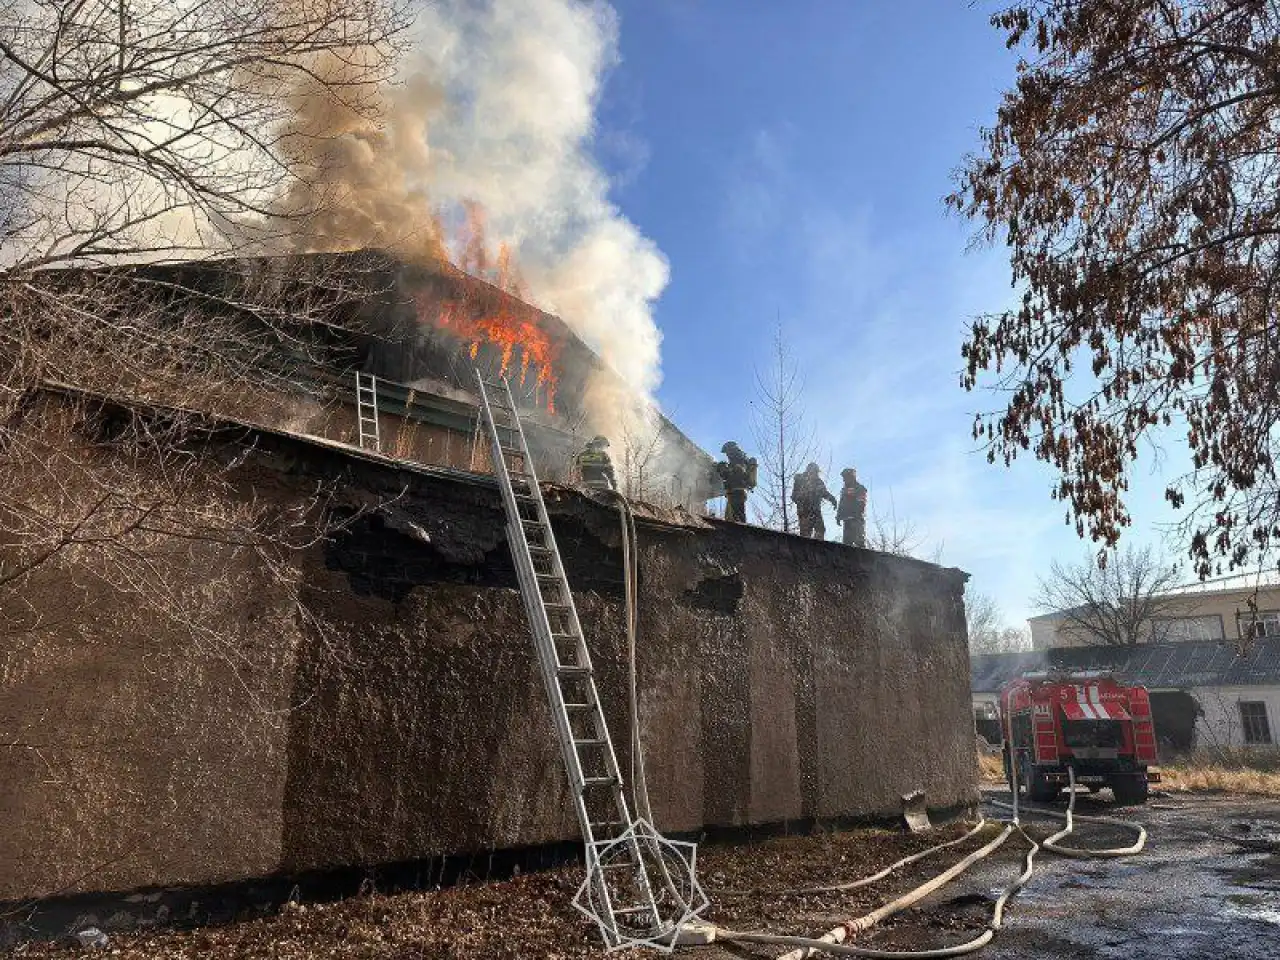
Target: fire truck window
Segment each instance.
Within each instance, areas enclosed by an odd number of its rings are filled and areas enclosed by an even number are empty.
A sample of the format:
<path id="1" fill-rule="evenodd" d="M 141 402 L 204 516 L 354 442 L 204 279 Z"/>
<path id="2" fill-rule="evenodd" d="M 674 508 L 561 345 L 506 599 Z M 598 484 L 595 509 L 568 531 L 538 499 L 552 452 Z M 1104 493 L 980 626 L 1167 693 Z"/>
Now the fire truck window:
<path id="1" fill-rule="evenodd" d="M 1272 740 L 1266 709 L 1266 704 L 1262 702 L 1254 702 L 1240 701 L 1239 705 L 1243 729 L 1244 741 L 1246 745 L 1271 744 Z"/>
<path id="2" fill-rule="evenodd" d="M 1121 723 L 1115 720 L 1064 720 L 1062 725 L 1064 740 L 1067 746 L 1083 748 L 1119 748 L 1123 742 Z"/>

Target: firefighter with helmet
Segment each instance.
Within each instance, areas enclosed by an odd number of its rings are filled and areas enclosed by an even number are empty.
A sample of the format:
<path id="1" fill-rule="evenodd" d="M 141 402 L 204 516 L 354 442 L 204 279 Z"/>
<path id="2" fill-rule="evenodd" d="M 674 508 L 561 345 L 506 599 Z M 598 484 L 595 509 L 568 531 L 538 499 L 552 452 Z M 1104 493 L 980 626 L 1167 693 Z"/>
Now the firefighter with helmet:
<path id="1" fill-rule="evenodd" d="M 585 447 L 575 458 L 575 463 L 579 471 L 583 485 L 593 489 L 616 490 L 616 479 L 611 459 L 607 451 L 609 444 L 608 438 L 598 434 L 588 442 Z"/>
<path id="2" fill-rule="evenodd" d="M 858 481 L 855 467 L 842 470 L 844 484 L 837 509 L 836 519 L 843 527 L 843 544 L 861 548 L 865 547 L 866 529 L 866 514 L 868 494 L 867 488 Z"/>
<path id="3" fill-rule="evenodd" d="M 829 501 L 835 507 L 837 502 L 822 480 L 818 463 L 809 463 L 805 471 L 794 476 L 791 499 L 796 504 L 800 536 L 808 538 L 825 539 L 825 525 L 822 515 L 822 505 L 824 500 Z"/>
<path id="4" fill-rule="evenodd" d="M 730 440 L 721 448 L 727 459 L 716 463 L 716 474 L 724 485 L 726 501 L 725 520 L 742 523 L 746 523 L 746 513 L 745 506 L 748 492 L 754 489 L 757 483 L 757 459 L 747 456 L 736 442 Z"/>

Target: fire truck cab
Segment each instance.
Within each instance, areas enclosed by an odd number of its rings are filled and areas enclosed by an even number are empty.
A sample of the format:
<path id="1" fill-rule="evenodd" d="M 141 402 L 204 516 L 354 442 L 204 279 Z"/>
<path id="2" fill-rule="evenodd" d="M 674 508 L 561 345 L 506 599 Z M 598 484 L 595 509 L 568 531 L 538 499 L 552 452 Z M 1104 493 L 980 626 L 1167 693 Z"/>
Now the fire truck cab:
<path id="1" fill-rule="evenodd" d="M 1028 674 L 1005 684 L 1000 693 L 1000 717 L 1004 740 L 1005 777 L 1011 781 L 1011 763 L 1017 763 L 1018 783 L 1032 802 L 1051 801 L 1068 783 L 1068 768 L 1074 768 L 1075 782 L 1092 790 L 1110 786 L 1119 804 L 1145 803 L 1150 782 L 1159 782 L 1159 773 L 1148 769 L 1159 761 L 1148 693 L 1142 686 L 1123 686 L 1108 674 L 1090 672 L 1073 674 Z"/>

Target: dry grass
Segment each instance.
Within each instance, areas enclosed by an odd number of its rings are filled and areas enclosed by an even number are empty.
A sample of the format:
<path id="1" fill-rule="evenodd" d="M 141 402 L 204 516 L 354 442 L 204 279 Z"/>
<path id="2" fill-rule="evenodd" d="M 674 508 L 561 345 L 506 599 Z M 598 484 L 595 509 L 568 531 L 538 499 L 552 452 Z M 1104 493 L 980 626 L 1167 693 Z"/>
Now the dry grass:
<path id="1" fill-rule="evenodd" d="M 1005 783 L 1005 778 L 1002 760 L 1000 755 L 986 755 L 979 753 L 977 757 L 978 777 L 979 781 L 985 783 Z"/>
<path id="2" fill-rule="evenodd" d="M 1223 792 L 1273 797 L 1280 797 L 1280 753 L 1241 753 L 1224 756 L 1197 754 L 1160 767 L 1162 778 L 1161 787 L 1165 790 L 1187 792 Z"/>
<path id="3" fill-rule="evenodd" d="M 1172 792 L 1215 792 L 1272 797 L 1280 797 L 1280 752 L 1262 753 L 1235 753 L 1227 755 L 1196 754 L 1159 767 L 1162 775 L 1161 788 Z M 977 758 L 977 775 L 980 783 L 1003 784 L 1005 780 L 1001 756 L 978 753 Z"/>

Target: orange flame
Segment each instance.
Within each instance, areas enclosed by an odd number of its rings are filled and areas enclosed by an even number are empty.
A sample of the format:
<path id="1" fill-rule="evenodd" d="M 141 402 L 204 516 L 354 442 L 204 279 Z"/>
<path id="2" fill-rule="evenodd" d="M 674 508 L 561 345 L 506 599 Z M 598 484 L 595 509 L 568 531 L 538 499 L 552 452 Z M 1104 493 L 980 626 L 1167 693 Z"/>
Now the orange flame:
<path id="1" fill-rule="evenodd" d="M 500 376 L 511 376 L 513 360 L 519 347 L 519 383 L 526 386 L 532 367 L 535 377 L 535 387 L 546 390 L 546 407 L 551 412 L 555 412 L 554 402 L 558 379 L 555 371 L 558 349 L 540 323 L 536 311 L 519 303 L 522 286 L 512 253 L 505 243 L 499 244 L 496 257 L 491 257 L 485 235 L 484 209 L 476 202 L 465 203 L 466 231 L 457 246 L 459 251 L 451 264 L 463 272 L 487 281 L 514 299 L 486 295 L 488 290 L 471 291 L 464 288 L 462 298 L 439 304 L 436 324 L 470 343 L 469 354 L 475 360 L 483 343 L 500 349 Z M 419 302 L 419 317 L 431 317 L 433 304 Z"/>

